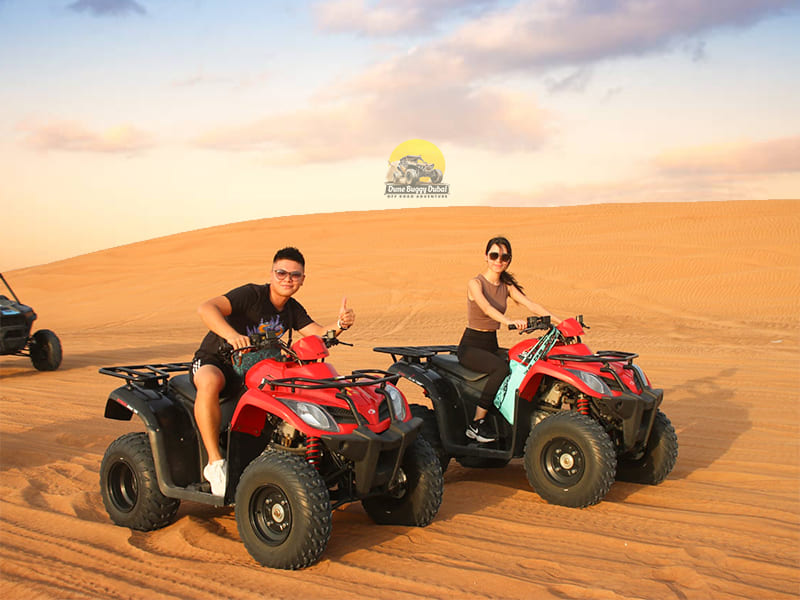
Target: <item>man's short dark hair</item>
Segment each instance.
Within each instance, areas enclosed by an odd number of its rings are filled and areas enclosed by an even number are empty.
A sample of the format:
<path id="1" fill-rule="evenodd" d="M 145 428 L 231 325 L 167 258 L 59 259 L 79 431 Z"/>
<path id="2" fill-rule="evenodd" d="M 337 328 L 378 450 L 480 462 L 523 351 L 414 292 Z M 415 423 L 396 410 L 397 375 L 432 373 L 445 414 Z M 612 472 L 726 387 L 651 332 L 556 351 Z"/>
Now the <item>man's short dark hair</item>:
<path id="1" fill-rule="evenodd" d="M 301 252 L 296 247 L 286 247 L 277 251 L 273 259 L 273 264 L 279 260 L 290 260 L 298 263 L 305 267 L 305 260 Z"/>

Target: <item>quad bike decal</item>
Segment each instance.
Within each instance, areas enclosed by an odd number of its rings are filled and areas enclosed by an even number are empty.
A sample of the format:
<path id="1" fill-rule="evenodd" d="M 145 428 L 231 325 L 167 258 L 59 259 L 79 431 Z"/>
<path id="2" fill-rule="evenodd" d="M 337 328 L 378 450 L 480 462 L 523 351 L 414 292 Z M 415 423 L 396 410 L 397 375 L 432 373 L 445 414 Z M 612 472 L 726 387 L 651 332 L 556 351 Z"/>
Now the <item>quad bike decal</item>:
<path id="1" fill-rule="evenodd" d="M 558 339 L 558 331 L 554 328 L 547 333 L 532 347 L 515 358 L 511 357 L 509 365 L 510 373 L 502 383 L 494 399 L 494 404 L 500 413 L 513 426 L 516 403 L 520 386 L 534 364 L 554 346 Z"/>

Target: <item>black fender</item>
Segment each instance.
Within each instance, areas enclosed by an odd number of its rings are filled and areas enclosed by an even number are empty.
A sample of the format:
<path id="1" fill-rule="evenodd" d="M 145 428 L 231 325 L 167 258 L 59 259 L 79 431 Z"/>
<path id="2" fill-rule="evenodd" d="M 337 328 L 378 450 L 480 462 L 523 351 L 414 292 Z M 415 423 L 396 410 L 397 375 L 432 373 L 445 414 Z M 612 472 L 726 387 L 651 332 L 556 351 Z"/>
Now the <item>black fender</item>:
<path id="1" fill-rule="evenodd" d="M 462 410 L 458 401 L 458 393 L 452 383 L 433 369 L 429 368 L 420 363 L 410 363 L 400 360 L 388 368 L 389 372 L 400 374 L 404 378 L 422 387 L 433 405 L 440 440 L 444 449 L 454 455 L 460 455 L 463 450 L 460 443 L 452 438 L 451 428 L 448 424 L 449 415 L 454 415 Z"/>
<path id="2" fill-rule="evenodd" d="M 408 363 L 402 360 L 396 362 L 387 369 L 389 372 L 399 374 L 404 378 L 423 388 L 433 404 L 437 415 L 445 411 L 454 409 L 458 406 L 453 397 L 454 391 L 451 384 L 437 372 L 418 363 Z M 440 421 L 440 430 L 442 425 Z"/>
<path id="3" fill-rule="evenodd" d="M 644 388 L 639 395 L 628 392 L 624 392 L 621 396 L 608 397 L 604 396 L 597 402 L 606 412 L 618 418 L 622 423 L 623 442 L 621 450 L 626 453 L 637 447 L 646 447 L 653 425 L 658 408 L 663 400 L 663 389 Z"/>
<path id="4" fill-rule="evenodd" d="M 160 491 L 167 497 L 194 499 L 181 492 L 189 484 L 201 481 L 201 468 L 204 463 L 203 453 L 191 417 L 181 403 L 157 389 L 147 389 L 131 386 L 122 386 L 112 391 L 108 398 L 105 410 L 105 418 L 120 420 L 131 420 L 134 413 L 140 418 L 145 425 L 153 454 Z"/>
<path id="5" fill-rule="evenodd" d="M 516 442 L 512 439 L 510 446 L 507 450 L 478 447 L 474 445 L 466 444 L 461 439 L 462 430 L 455 432 L 452 426 L 448 426 L 448 415 L 454 415 L 463 411 L 458 398 L 458 392 L 452 383 L 436 371 L 420 363 L 410 363 L 403 360 L 399 360 L 389 367 L 388 371 L 398 374 L 423 388 L 433 405 L 442 446 L 446 452 L 452 456 L 473 456 L 506 460 L 512 458 Z M 516 427 L 511 431 L 516 433 Z M 455 434 L 460 437 L 454 439 Z"/>
<path id="6" fill-rule="evenodd" d="M 110 419 L 130 421 L 134 414 L 140 417 L 148 429 L 159 429 L 159 413 L 163 413 L 160 420 L 164 421 L 164 415 L 174 403 L 156 390 L 130 386 L 122 386 L 112 391 L 109 395 L 106 406 L 104 416 Z"/>

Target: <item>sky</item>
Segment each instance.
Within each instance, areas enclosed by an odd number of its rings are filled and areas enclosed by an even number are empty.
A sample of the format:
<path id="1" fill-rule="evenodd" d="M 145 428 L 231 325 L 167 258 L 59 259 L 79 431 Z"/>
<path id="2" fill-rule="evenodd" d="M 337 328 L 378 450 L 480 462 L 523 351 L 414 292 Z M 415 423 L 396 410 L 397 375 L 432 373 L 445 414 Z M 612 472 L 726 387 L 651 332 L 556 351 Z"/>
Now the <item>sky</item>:
<path id="1" fill-rule="evenodd" d="M 136 241 L 238 221 L 299 214 L 432 206 L 545 206 L 613 202 L 753 200 L 800 197 L 800 0 L 332 0 L 327 2 L 175 0 L 0 0 L 0 272 L 40 264 Z M 416 138 L 437 146 L 445 160 L 446 197 L 387 197 L 384 184 L 390 155 L 402 143 Z"/>

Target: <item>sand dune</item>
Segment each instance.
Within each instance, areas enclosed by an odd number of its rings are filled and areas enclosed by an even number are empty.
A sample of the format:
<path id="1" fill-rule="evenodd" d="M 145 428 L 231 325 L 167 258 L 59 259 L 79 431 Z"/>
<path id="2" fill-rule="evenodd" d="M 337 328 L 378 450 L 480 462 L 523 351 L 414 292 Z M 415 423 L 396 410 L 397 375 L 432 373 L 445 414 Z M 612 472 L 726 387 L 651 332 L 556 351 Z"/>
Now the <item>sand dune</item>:
<path id="1" fill-rule="evenodd" d="M 552 208 L 451 208 L 402 210 L 268 219 L 175 235 L 6 274 L 20 297 L 39 312 L 38 328 L 52 328 L 63 339 L 64 363 L 58 372 L 38 373 L 25 358 L 0 357 L 0 590 L 5 598 L 552 598 L 595 599 L 650 598 L 797 598 L 800 586 L 800 203 L 791 201 L 610 205 Z M 546 504 L 529 487 L 519 459 L 500 470 L 465 469 L 454 463 L 445 475 L 444 502 L 436 520 L 425 529 L 375 526 L 357 503 L 335 511 L 331 542 L 319 564 L 295 573 L 258 567 L 239 540 L 233 510 L 184 502 L 174 525 L 149 534 L 113 526 L 100 500 L 97 469 L 110 441 L 142 425 L 104 420 L 105 398 L 117 382 L 96 373 L 102 365 L 189 359 L 205 331 L 194 311 L 199 302 L 247 281 L 263 282 L 275 248 L 295 244 L 306 254 L 308 278 L 298 297 L 320 323 L 334 320 L 343 295 L 357 312 L 357 325 L 345 335 L 356 346 L 335 348 L 331 359 L 339 370 L 388 366 L 388 357 L 371 352 L 374 345 L 456 343 L 465 323 L 465 281 L 480 270 L 483 243 L 495 233 L 505 233 L 514 243 L 513 270 L 531 296 L 562 317 L 582 313 L 592 327 L 585 341 L 594 349 L 633 350 L 655 384 L 665 389 L 664 409 L 678 432 L 681 455 L 669 479 L 657 488 L 616 482 L 603 503 L 580 511 Z M 412 401 L 425 402 L 414 385 L 402 384 Z M 505 332 L 500 343 L 511 344 L 515 334 Z"/>

